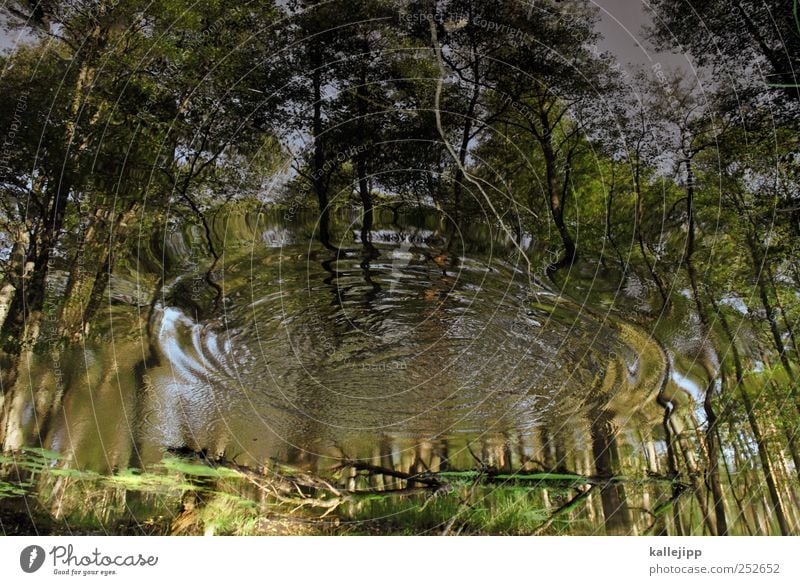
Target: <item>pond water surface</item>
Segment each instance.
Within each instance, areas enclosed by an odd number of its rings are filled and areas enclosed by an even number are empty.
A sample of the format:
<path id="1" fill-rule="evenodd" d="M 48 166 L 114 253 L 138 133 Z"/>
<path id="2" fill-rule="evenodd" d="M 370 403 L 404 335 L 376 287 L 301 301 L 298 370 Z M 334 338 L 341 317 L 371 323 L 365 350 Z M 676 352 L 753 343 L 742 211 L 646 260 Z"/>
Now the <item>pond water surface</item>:
<path id="1" fill-rule="evenodd" d="M 550 279 L 532 276 L 517 249 L 497 227 L 485 223 L 456 228 L 434 213 L 399 217 L 380 215 L 368 250 L 345 215 L 337 219 L 335 252 L 316 242 L 313 222 L 257 213 L 227 217 L 215 226 L 221 258 L 213 265 L 196 225 L 165 230 L 154 243 L 145 242 L 115 275 L 106 305 L 86 342 L 66 347 L 45 345 L 18 358 L 18 378 L 3 396 L 3 451 L 17 453 L 26 446 L 46 448 L 41 468 L 81 470 L 92 474 L 23 484 L 27 500 L 65 493 L 68 483 L 82 484 L 134 470 L 163 470 L 165 458 L 175 454 L 256 469 L 278 463 L 328 479 L 342 489 L 384 491 L 419 485 L 401 475 L 464 471 L 513 474 L 510 480 L 455 488 L 475 499 L 470 509 L 490 510 L 495 521 L 509 501 L 529 520 L 511 528 L 483 523 L 486 532 L 627 533 L 704 533 L 703 498 L 689 494 L 700 453 L 696 437 L 705 422 L 702 405 L 705 382 L 698 376 L 701 337 L 685 296 L 677 291 L 669 314 L 660 316 L 655 287 L 633 268 L 626 274 L 601 262 L 584 261 Z M 349 504 L 336 511 L 337 521 L 357 531 L 379 521 L 391 531 L 437 532 L 459 508 L 443 508 L 440 519 L 420 513 L 428 496 L 408 494 L 393 502 Z M 124 515 L 139 527 L 158 514 L 174 519 L 187 504 L 179 498 L 169 512 L 164 490 L 134 508 L 132 492 L 119 483 L 91 493 L 105 502 L 104 530 Z M 754 496 L 743 505 L 750 512 L 738 530 L 760 523 L 771 532 L 763 498 Z M 540 481 L 514 482 L 513 473 L 571 474 L 590 479 L 591 491 L 543 474 Z M 661 508 L 683 500 L 686 519 L 677 526 Z M 680 469 L 672 469 L 668 457 L 668 432 L 676 434 Z M 6 458 L 6 498 L 18 499 L 9 470 L 14 458 Z M 730 506 L 737 496 L 736 469 L 728 469 Z M 358 461 L 374 470 L 341 470 L 343 461 Z M 520 241 L 533 256 L 537 243 L 529 238 Z"/>

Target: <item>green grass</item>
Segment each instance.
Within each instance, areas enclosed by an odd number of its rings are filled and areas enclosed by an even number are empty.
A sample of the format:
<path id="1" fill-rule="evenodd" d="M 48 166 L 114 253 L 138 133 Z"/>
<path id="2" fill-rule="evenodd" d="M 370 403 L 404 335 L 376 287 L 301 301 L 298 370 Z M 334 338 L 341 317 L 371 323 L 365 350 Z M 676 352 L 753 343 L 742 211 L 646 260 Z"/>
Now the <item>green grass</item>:
<path id="1" fill-rule="evenodd" d="M 15 499 L 26 494 L 38 527 L 56 534 L 65 531 L 89 533 L 220 534 L 245 535 L 269 533 L 398 534 L 466 534 L 521 535 L 537 533 L 552 512 L 575 497 L 575 487 L 587 481 L 579 476 L 562 473 L 535 473 L 493 476 L 503 485 L 477 484 L 478 472 L 446 472 L 438 475 L 448 482 L 448 489 L 433 493 L 396 494 L 388 493 L 353 494 L 322 520 L 324 502 L 306 506 L 302 496 L 293 489 L 282 499 L 274 497 L 269 488 L 264 492 L 239 470 L 205 464 L 199 460 L 171 457 L 146 470 L 128 469 L 107 475 L 67 467 L 59 454 L 39 449 L 27 449 L 0 457 L 0 501 L 11 511 Z M 571 517 L 580 516 L 582 503 L 576 503 L 545 526 L 548 534 L 568 529 Z M 288 478 L 296 471 L 282 465 L 274 468 Z M 309 494 L 305 495 L 330 502 L 333 494 Z M 546 507 L 542 494 L 546 484 L 551 503 Z"/>
<path id="2" fill-rule="evenodd" d="M 447 527 L 448 533 L 506 535 L 531 535 L 548 519 L 550 512 L 544 508 L 540 490 L 511 486 L 495 487 L 484 487 L 471 494 L 469 488 L 465 488 L 426 499 L 424 496 L 388 496 L 359 503 L 340 513 L 343 532 L 350 534 L 384 534 L 401 535 L 424 534 L 441 534 Z M 564 525 L 564 520 L 553 522 L 553 531 Z M 572 495 L 565 491 L 562 496 L 568 500 Z M 558 490 L 551 490 L 551 496 L 558 496 Z"/>

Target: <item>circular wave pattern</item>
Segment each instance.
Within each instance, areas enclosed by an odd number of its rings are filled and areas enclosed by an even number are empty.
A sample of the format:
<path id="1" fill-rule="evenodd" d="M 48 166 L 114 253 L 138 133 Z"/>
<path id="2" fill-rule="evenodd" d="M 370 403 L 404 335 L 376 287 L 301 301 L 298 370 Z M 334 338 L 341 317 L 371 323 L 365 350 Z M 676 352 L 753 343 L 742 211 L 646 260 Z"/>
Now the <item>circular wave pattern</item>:
<path id="1" fill-rule="evenodd" d="M 303 450 L 323 450 L 328 446 L 370 441 L 378 433 L 417 439 L 490 432 L 530 432 L 539 425 L 557 425 L 605 407 L 618 393 L 642 393 L 628 404 L 642 405 L 653 386 L 654 369 L 643 362 L 655 359 L 628 328 L 560 299 L 547 289 L 532 289 L 523 270 L 491 251 L 473 254 L 426 231 L 382 230 L 374 235 L 376 254 L 365 256 L 361 248 L 341 249 L 337 255 L 288 241 L 284 232 L 277 241 L 266 238 L 224 267 L 225 319 L 200 324 L 173 306 L 161 310 L 158 341 L 164 362 L 160 375 L 164 392 L 155 431 L 166 444 L 185 444 L 187 432 L 197 445 L 222 445 L 233 439 L 250 450 L 265 434 Z"/>

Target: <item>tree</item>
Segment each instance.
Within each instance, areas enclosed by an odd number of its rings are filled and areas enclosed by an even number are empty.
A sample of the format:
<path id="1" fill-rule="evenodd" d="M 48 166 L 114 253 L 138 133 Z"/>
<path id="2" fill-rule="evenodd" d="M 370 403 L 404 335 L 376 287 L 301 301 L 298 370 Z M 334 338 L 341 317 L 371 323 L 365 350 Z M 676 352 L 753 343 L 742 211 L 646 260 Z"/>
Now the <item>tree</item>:
<path id="1" fill-rule="evenodd" d="M 263 98 L 254 108 L 252 92 L 242 82 L 252 65 L 252 54 L 238 48 L 249 39 L 253 25 L 267 29 L 278 13 L 270 2 L 260 2 L 231 11 L 215 0 L 196 3 L 190 11 L 179 2 L 143 7 L 134 2 L 92 2 L 87 0 L 63 6 L 38 5 L 33 20 L 17 21 L 17 26 L 34 26 L 34 33 L 52 38 L 51 45 L 39 40 L 8 59 L 12 65 L 2 83 L 18 92 L 35 94 L 25 112 L 25 143 L 13 168 L 15 201 L 26 201 L 25 205 L 9 205 L 5 211 L 10 224 L 28 226 L 27 233 L 15 232 L 17 245 L 0 294 L 3 342 L 7 348 L 30 345 L 37 340 L 49 272 L 55 262 L 69 274 L 62 302 L 57 302 L 58 336 L 77 338 L 84 334 L 105 293 L 127 227 L 145 205 L 151 214 L 185 206 L 204 226 L 211 256 L 218 256 L 211 241 L 203 199 L 227 200 L 237 195 L 224 187 L 243 158 L 276 147 L 262 127 L 275 118 Z M 268 157 L 263 156 L 247 180 L 251 182 L 274 170 Z M 46 76 L 65 80 L 54 93 L 40 91 L 37 84 L 49 82 Z M 263 34 L 254 50 L 262 57 L 274 35 Z M 220 290 L 211 277 L 212 265 L 205 277 L 219 299 Z M 21 18 L 26 5 L 17 5 L 11 12 Z M 70 257 L 62 264 L 60 259 L 63 250 Z M 25 168 L 34 159 L 38 168 Z M 261 82 L 270 76 L 262 70 Z M 256 126 L 254 112 L 260 115 Z"/>
<path id="2" fill-rule="evenodd" d="M 107 123 L 108 104 L 102 91 L 96 91 L 103 67 L 124 51 L 130 36 L 136 36 L 136 8 L 127 2 L 101 2 L 75 2 L 68 5 L 37 5 L 19 4 L 10 6 L 11 13 L 22 19 L 16 23 L 19 27 L 28 25 L 58 39 L 58 51 L 45 53 L 45 59 L 68 59 L 62 66 L 62 82 L 52 96 L 51 109 L 60 115 L 46 119 L 45 125 L 54 126 L 52 135 L 48 127 L 46 134 L 49 142 L 45 148 L 53 154 L 39 160 L 40 168 L 28 170 L 35 180 L 29 181 L 34 199 L 38 201 L 36 228 L 28 239 L 23 261 L 26 266 L 22 279 L 18 281 L 0 332 L 2 343 L 8 350 L 31 344 L 38 336 L 45 300 L 47 276 L 63 231 L 69 205 L 90 180 L 92 164 L 103 125 Z"/>
<path id="3" fill-rule="evenodd" d="M 515 18 L 513 22 L 523 24 L 523 38 L 530 40 L 525 51 L 513 51 L 502 59 L 507 65 L 496 83 L 496 90 L 514 105 L 500 119 L 500 123 L 515 126 L 528 132 L 538 144 L 545 171 L 545 199 L 563 247 L 563 256 L 548 267 L 550 273 L 572 264 L 577 257 L 577 249 L 566 222 L 567 199 L 572 186 L 574 164 L 582 149 L 586 147 L 591 125 L 604 116 L 604 106 L 597 96 L 609 89 L 608 62 L 590 48 L 597 37 L 593 29 L 596 14 L 584 5 L 570 5 L 563 8 L 563 13 L 553 7 L 542 8 L 538 18 L 532 19 Z"/>
<path id="4" fill-rule="evenodd" d="M 711 67 L 719 82 L 742 89 L 742 85 L 755 85 L 748 91 L 763 94 L 773 90 L 780 93 L 783 100 L 800 103 L 800 87 L 797 76 L 800 66 L 800 33 L 795 14 L 787 0 L 688 0 L 654 0 L 651 5 L 654 14 L 658 15 L 651 34 L 662 48 L 673 48 L 677 42 L 682 50 L 688 50 L 699 65 Z"/>

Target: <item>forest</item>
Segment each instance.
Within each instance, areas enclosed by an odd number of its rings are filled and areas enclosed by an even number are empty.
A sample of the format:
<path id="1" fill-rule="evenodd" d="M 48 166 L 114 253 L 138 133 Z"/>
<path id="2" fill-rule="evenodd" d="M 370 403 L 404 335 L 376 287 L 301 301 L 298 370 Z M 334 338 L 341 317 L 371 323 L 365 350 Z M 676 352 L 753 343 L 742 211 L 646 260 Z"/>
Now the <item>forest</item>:
<path id="1" fill-rule="evenodd" d="M 160 0 L 9 0 L 0 9 L 4 40 L 0 60 L 0 530 L 4 534 L 416 534 L 799 535 L 800 521 L 800 25 L 796 0 L 649 0 L 647 16 L 628 41 L 643 57 L 635 64 L 607 47 L 603 2 L 557 0 Z M 683 67 L 661 57 L 681 55 Z"/>

